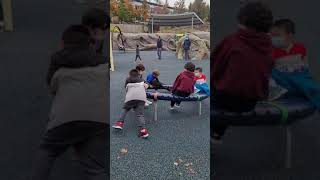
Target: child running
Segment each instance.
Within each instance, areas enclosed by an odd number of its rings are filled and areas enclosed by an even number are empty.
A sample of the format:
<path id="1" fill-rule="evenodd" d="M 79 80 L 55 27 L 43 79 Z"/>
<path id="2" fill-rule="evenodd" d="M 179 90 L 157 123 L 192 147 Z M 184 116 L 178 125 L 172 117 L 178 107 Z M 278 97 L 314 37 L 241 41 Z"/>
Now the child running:
<path id="1" fill-rule="evenodd" d="M 139 73 L 136 69 L 132 69 L 129 73 L 129 77 L 126 80 L 125 84 L 126 88 L 126 92 L 125 103 L 123 109 L 123 111 L 120 117 L 119 121 L 117 121 L 113 128 L 122 130 L 124 125 L 124 121 L 127 114 L 133 108 L 137 117 L 139 130 L 139 137 L 144 138 L 148 138 L 149 134 L 145 126 L 144 109 L 145 103 L 147 99 L 146 98 L 146 93 L 145 89 L 149 86 L 143 82 L 145 81 L 139 77 Z"/>
<path id="2" fill-rule="evenodd" d="M 187 97 L 194 92 L 195 77 L 194 73 L 195 69 L 195 65 L 191 62 L 189 62 L 184 65 L 185 70 L 178 75 L 173 85 L 172 90 L 173 95 L 184 97 Z M 177 100 L 172 100 L 171 103 L 170 109 L 173 110 L 175 106 L 176 107 L 179 108 L 180 106 L 181 101 Z"/>
<path id="3" fill-rule="evenodd" d="M 136 54 L 135 63 L 139 57 L 139 59 L 141 62 L 142 60 L 140 56 L 140 51 L 139 46 L 137 43 L 136 50 Z"/>

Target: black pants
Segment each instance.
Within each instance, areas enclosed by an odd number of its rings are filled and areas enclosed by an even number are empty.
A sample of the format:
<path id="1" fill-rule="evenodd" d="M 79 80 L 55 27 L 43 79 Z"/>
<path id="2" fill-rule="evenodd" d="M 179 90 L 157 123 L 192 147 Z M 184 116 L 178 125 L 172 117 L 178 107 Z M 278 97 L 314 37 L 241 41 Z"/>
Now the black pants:
<path id="1" fill-rule="evenodd" d="M 140 55 L 136 55 L 135 61 L 137 61 L 138 57 L 139 58 L 141 62 L 142 60 L 141 58 Z"/>
<path id="2" fill-rule="evenodd" d="M 109 125 L 91 122 L 77 122 L 68 123 L 48 131 L 44 134 L 39 151 L 36 157 L 31 175 L 31 180 L 46 180 L 50 177 L 50 172 L 55 160 L 67 150 L 72 147 L 73 151 L 73 154 L 77 163 L 82 167 L 87 179 L 90 180 L 104 180 L 109 179 L 109 129 Z"/>
<path id="3" fill-rule="evenodd" d="M 213 103 L 212 107 L 216 109 L 239 113 L 246 112 L 248 112 L 254 109 L 256 105 L 257 101 L 255 100 L 250 100 L 245 98 L 233 96 L 229 95 L 225 93 L 216 91 L 213 99 Z M 222 137 L 228 127 L 228 124 L 224 123 L 222 120 L 216 119 L 213 116 L 213 123 L 211 123 L 211 132 L 212 132 L 220 137 Z"/>
<path id="4" fill-rule="evenodd" d="M 175 91 L 174 90 L 173 95 L 182 97 L 186 97 L 190 96 L 190 93 L 188 93 L 180 91 Z M 175 99 L 171 101 L 171 106 L 172 108 L 175 104 L 180 105 L 181 101 L 176 99 Z"/>
<path id="5" fill-rule="evenodd" d="M 159 80 L 155 78 L 151 83 L 150 85 L 152 85 L 154 89 L 158 90 L 159 89 L 165 89 L 169 90 L 169 88 L 163 86 L 163 85 Z"/>

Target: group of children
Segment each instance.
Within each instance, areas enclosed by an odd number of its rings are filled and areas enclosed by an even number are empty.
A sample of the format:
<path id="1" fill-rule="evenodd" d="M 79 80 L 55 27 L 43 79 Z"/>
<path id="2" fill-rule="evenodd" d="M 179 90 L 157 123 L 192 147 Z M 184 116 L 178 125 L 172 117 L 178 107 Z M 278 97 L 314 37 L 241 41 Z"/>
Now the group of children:
<path id="1" fill-rule="evenodd" d="M 202 68 L 198 67 L 196 68 L 194 64 L 190 62 L 185 64 L 184 69 L 177 77 L 172 87 L 166 86 L 161 82 L 159 81 L 160 71 L 156 69 L 152 73 L 148 74 L 146 80 L 143 79 L 143 75 L 145 70 L 144 64 L 138 64 L 135 69 L 130 70 L 129 75 L 125 82 L 126 94 L 122 113 L 119 119 L 115 124 L 113 128 L 122 130 L 124 125 L 124 121 L 127 114 L 132 108 L 137 116 L 139 131 L 138 136 L 142 138 L 146 138 L 150 135 L 146 128 L 146 124 L 144 116 L 144 107 L 149 105 L 153 102 L 148 101 L 146 95 L 146 89 L 151 88 L 156 89 L 165 89 L 171 92 L 176 96 L 187 97 L 194 93 L 195 85 L 197 83 L 201 84 L 206 83 L 206 76 L 202 72 Z M 177 100 L 172 100 L 170 107 L 171 111 L 175 107 L 180 107 L 181 101 Z"/>
<path id="2" fill-rule="evenodd" d="M 255 107 L 258 101 L 264 100 L 268 99 L 269 83 L 274 68 L 280 58 L 286 57 L 294 55 L 299 57 L 301 61 L 306 62 L 306 49 L 302 43 L 296 42 L 294 38 L 295 30 L 295 26 L 293 21 L 289 19 L 281 19 L 274 22 L 272 12 L 266 5 L 260 2 L 249 2 L 242 7 L 238 15 L 239 27 L 238 31 L 226 37 L 222 42 L 217 45 L 211 57 L 213 60 L 211 66 L 211 74 L 214 90 L 213 96 L 214 108 L 239 113 L 252 111 Z M 228 125 L 220 121 L 217 123 L 214 119 L 212 124 L 213 138 L 216 142 L 220 142 Z"/>

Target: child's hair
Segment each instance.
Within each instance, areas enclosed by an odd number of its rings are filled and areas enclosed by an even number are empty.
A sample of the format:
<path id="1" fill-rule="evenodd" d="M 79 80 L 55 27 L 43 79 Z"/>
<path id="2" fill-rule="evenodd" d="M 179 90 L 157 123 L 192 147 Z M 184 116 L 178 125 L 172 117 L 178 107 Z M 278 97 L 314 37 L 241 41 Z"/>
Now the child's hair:
<path id="1" fill-rule="evenodd" d="M 191 62 L 189 62 L 185 64 L 184 68 L 189 71 L 192 72 L 194 72 L 195 68 L 195 65 Z"/>
<path id="2" fill-rule="evenodd" d="M 139 44 L 137 44 L 136 47 L 139 47 Z"/>
<path id="3" fill-rule="evenodd" d="M 143 64 L 139 64 L 136 66 L 136 70 L 141 71 L 145 71 L 145 68 Z"/>
<path id="4" fill-rule="evenodd" d="M 247 27 L 255 29 L 257 32 L 261 32 L 268 33 L 273 23 L 273 17 L 271 9 L 265 4 L 261 2 L 257 1 L 258 2 L 250 2 L 246 3 L 241 7 L 239 12 L 238 15 L 238 19 L 239 23 Z"/>
<path id="5" fill-rule="evenodd" d="M 158 69 L 154 69 L 156 70 L 153 70 L 152 74 L 155 76 L 159 76 L 160 75 L 160 71 Z"/>
<path id="6" fill-rule="evenodd" d="M 130 69 L 129 76 L 134 78 L 139 77 L 139 73 L 137 69 L 132 69 L 131 71 Z"/>
<path id="7" fill-rule="evenodd" d="M 97 28 L 105 30 L 106 29 L 110 27 L 110 22 L 111 20 L 107 13 L 104 10 L 96 8 L 92 8 L 94 9 L 91 9 L 84 14 L 82 18 L 82 24 L 89 27 L 94 29 Z"/>
<path id="8" fill-rule="evenodd" d="M 196 70 L 202 73 L 203 70 L 202 67 L 198 67 L 194 70 Z"/>
<path id="9" fill-rule="evenodd" d="M 90 37 L 90 33 L 87 27 L 83 25 L 72 25 L 65 29 L 65 30 L 62 35 L 62 39 L 64 44 L 67 45 L 89 45 Z"/>
<path id="10" fill-rule="evenodd" d="M 295 24 L 292 20 L 288 19 L 280 19 L 274 22 L 276 23 L 272 24 L 274 25 L 272 26 L 283 30 L 287 33 L 290 33 L 295 34 Z"/>

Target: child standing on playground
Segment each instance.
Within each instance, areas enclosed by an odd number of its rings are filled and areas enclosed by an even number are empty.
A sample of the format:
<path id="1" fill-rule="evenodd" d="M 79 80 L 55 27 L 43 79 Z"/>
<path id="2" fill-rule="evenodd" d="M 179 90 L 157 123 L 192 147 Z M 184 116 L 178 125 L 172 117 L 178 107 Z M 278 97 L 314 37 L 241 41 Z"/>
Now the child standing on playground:
<path id="1" fill-rule="evenodd" d="M 69 149 L 73 149 L 72 155 L 78 159 L 79 166 L 83 168 L 87 179 L 95 179 L 99 180 L 108 179 L 107 167 L 109 166 L 106 154 L 108 146 L 107 142 L 109 133 L 108 110 L 108 94 L 109 89 L 107 81 L 109 74 L 106 61 L 102 56 L 96 53 L 90 42 L 91 36 L 88 28 L 82 25 L 72 25 L 65 30 L 62 37 L 63 48 L 55 53 L 52 57 L 47 79 L 48 85 L 53 97 L 53 101 L 46 130 L 42 140 L 31 175 L 31 180 L 41 180 L 48 179 L 55 160 L 65 153 Z M 106 24 L 105 17 L 108 15 L 103 15 L 102 25 Z"/>
<path id="2" fill-rule="evenodd" d="M 140 56 L 140 49 L 138 44 L 137 43 L 136 50 L 136 54 L 135 63 L 139 57 L 139 59 L 141 62 L 142 60 Z"/>
<path id="3" fill-rule="evenodd" d="M 144 79 L 143 76 L 144 72 L 145 74 L 145 69 L 144 65 L 140 63 L 140 64 L 137 65 L 135 69 L 138 71 L 139 77 L 139 78 Z M 147 100 L 146 101 L 145 106 L 148 106 L 152 104 L 152 102 Z M 146 80 L 145 83 L 147 83 Z"/>
<path id="4" fill-rule="evenodd" d="M 186 63 L 184 67 L 184 71 L 179 74 L 176 79 L 173 85 L 172 90 L 173 95 L 177 96 L 186 97 L 187 97 L 194 92 L 195 76 L 194 77 L 195 66 L 193 63 L 189 62 L 187 63 Z M 172 100 L 171 103 L 170 109 L 173 110 L 175 106 L 176 107 L 180 107 L 180 105 L 181 101 L 177 100 Z"/>
<path id="5" fill-rule="evenodd" d="M 189 34 L 187 34 L 186 33 L 185 38 L 183 42 L 184 56 L 184 58 L 186 61 L 189 60 L 190 55 L 190 51 L 189 53 L 191 46 L 191 40 L 189 38 Z"/>
<path id="6" fill-rule="evenodd" d="M 129 77 L 127 78 L 125 83 L 126 91 L 125 103 L 123 107 L 123 111 L 120 117 L 120 118 L 113 127 L 113 128 L 122 130 L 124 125 L 124 121 L 127 114 L 133 108 L 137 117 L 139 130 L 139 137 L 144 138 L 148 138 L 149 134 L 145 126 L 146 125 L 144 115 L 144 109 L 145 103 L 147 99 L 146 97 L 146 93 L 145 89 L 149 86 L 143 82 L 145 81 L 140 77 L 138 70 L 134 69 L 132 69 L 129 73 Z"/>
<path id="7" fill-rule="evenodd" d="M 238 31 L 228 36 L 220 43 L 216 47 L 212 55 L 211 74 L 214 89 L 213 98 L 214 105 L 212 107 L 225 111 L 239 113 L 252 111 L 255 107 L 258 101 L 265 100 L 268 96 L 268 90 L 269 80 L 274 63 L 272 56 L 272 47 L 271 38 L 268 33 L 273 23 L 273 18 L 272 11 L 263 2 L 249 2 L 242 6 L 238 14 L 239 27 Z M 228 126 L 223 120 L 214 119 L 212 124 L 213 138 L 214 142 L 219 142 L 224 134 Z"/>

